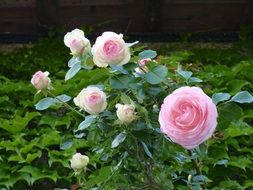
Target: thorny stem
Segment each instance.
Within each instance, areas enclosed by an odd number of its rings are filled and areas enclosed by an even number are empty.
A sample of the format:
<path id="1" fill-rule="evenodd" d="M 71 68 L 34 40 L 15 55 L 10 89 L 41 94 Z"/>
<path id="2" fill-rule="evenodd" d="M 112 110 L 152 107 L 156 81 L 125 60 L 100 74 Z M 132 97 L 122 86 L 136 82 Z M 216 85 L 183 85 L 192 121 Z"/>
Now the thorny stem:
<path id="1" fill-rule="evenodd" d="M 84 115 L 78 111 L 76 110 L 71 106 L 67 103 L 58 98 L 56 97 L 58 96 L 56 96 L 52 93 L 49 91 L 47 91 L 48 93 L 49 94 L 55 98 L 57 100 L 62 103 L 69 109 L 72 111 L 73 111 L 79 115 L 83 117 L 84 117 Z"/>
<path id="2" fill-rule="evenodd" d="M 195 159 L 191 159 L 196 171 L 196 172 L 198 175 L 202 175 L 202 173 L 199 166 L 199 162 Z M 207 189 L 206 186 L 205 181 L 202 185 L 201 183 L 201 186 L 204 190 Z M 191 150 L 187 150 L 188 153 L 191 157 L 192 155 L 192 154 Z"/>

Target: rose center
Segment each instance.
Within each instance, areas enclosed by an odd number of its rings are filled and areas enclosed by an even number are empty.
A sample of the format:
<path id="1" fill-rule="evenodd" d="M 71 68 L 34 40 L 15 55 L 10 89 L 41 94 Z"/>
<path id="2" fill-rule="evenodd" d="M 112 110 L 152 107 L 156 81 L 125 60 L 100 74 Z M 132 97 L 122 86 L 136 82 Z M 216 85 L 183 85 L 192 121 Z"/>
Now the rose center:
<path id="1" fill-rule="evenodd" d="M 118 44 L 111 40 L 108 40 L 104 45 L 103 49 L 104 53 L 108 56 L 113 56 L 117 55 L 120 50 L 119 46 L 118 45 Z"/>
<path id="2" fill-rule="evenodd" d="M 98 103 L 100 99 L 100 98 L 99 94 L 95 93 L 94 93 L 90 95 L 88 99 L 89 103 L 93 105 Z"/>

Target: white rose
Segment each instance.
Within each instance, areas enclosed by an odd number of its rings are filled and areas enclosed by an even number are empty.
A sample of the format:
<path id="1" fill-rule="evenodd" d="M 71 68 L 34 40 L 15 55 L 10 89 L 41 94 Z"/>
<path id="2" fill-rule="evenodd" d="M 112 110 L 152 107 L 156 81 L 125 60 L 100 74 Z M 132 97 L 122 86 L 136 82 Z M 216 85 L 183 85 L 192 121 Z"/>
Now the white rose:
<path id="1" fill-rule="evenodd" d="M 88 87 L 86 88 L 85 88 L 80 92 L 76 98 L 74 98 L 74 103 L 79 107 L 89 113 L 89 114 L 96 115 L 101 112 L 104 111 L 107 106 L 106 95 L 105 93 L 98 88 L 96 87 Z"/>
<path id="2" fill-rule="evenodd" d="M 31 80 L 32 85 L 39 91 L 42 90 L 46 90 L 51 88 L 50 83 L 51 85 L 51 81 L 49 77 L 48 78 L 49 72 L 45 71 L 47 72 L 37 71 L 33 76 Z"/>
<path id="3" fill-rule="evenodd" d="M 129 62 L 130 58 L 130 53 L 129 48 L 123 39 L 123 35 L 121 34 L 117 34 L 113 32 L 104 32 L 102 35 L 97 38 L 95 43 L 92 48 L 91 51 L 93 55 L 93 60 L 95 64 L 99 67 L 106 67 L 111 64 L 116 65 L 123 65 Z"/>
<path id="4" fill-rule="evenodd" d="M 87 165 L 88 165 L 89 161 L 89 160 L 88 156 L 80 154 L 81 153 L 77 153 L 73 155 L 71 161 L 70 159 L 71 164 L 71 168 L 75 170 L 76 171 L 78 171 L 85 170 Z"/>
<path id="5" fill-rule="evenodd" d="M 136 119 L 136 114 L 134 106 L 130 105 L 128 105 L 116 104 L 117 111 L 116 112 L 117 116 L 121 122 L 122 121 L 124 123 L 130 123 Z"/>
<path id="6" fill-rule="evenodd" d="M 66 46 L 70 48 L 72 54 L 75 55 L 79 55 L 86 54 L 90 51 L 91 47 L 90 42 L 84 35 L 84 32 L 82 30 L 78 29 L 71 30 L 73 31 L 67 33 L 64 37 L 64 42 Z"/>

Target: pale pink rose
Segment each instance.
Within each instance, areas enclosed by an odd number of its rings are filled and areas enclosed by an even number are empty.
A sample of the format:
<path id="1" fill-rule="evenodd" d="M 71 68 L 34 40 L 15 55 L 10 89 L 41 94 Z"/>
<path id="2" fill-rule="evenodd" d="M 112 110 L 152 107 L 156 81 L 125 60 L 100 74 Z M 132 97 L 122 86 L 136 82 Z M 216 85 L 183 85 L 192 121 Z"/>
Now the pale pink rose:
<path id="1" fill-rule="evenodd" d="M 121 122 L 126 123 L 126 124 L 130 123 L 136 119 L 136 114 L 135 109 L 133 105 L 128 105 L 116 104 L 117 111 L 116 112 L 117 116 Z"/>
<path id="2" fill-rule="evenodd" d="M 84 35 L 84 32 L 82 30 L 78 29 L 71 30 L 73 31 L 67 33 L 64 37 L 64 42 L 66 46 L 70 48 L 72 54 L 75 55 L 79 55 L 86 54 L 90 51 L 91 47 L 90 42 Z"/>
<path id="3" fill-rule="evenodd" d="M 49 77 L 48 78 L 49 72 L 45 71 L 47 72 L 37 71 L 33 76 L 31 80 L 32 85 L 39 91 L 44 90 L 50 89 L 51 88 L 50 83 L 51 85 L 51 81 Z"/>
<path id="4" fill-rule="evenodd" d="M 130 58 L 130 53 L 129 48 L 123 39 L 123 35 L 121 34 L 117 34 L 113 32 L 104 32 L 102 35 L 97 38 L 95 43 L 92 48 L 91 51 L 93 55 L 93 60 L 95 64 L 99 67 L 106 67 L 111 64 L 116 65 L 123 65 L 129 62 Z"/>
<path id="5" fill-rule="evenodd" d="M 160 111 L 159 116 L 159 120 L 161 131 L 167 135 L 172 141 L 182 146 L 187 149 L 191 149 L 195 148 L 206 140 L 211 137 L 217 125 L 217 116 L 218 118 L 217 110 L 215 105 L 212 101 L 200 88 L 196 87 L 181 87 L 165 98 Z"/>
<path id="6" fill-rule="evenodd" d="M 76 98 L 74 98 L 74 103 L 79 107 L 89 113 L 93 115 L 96 115 L 104 111 L 107 106 L 106 95 L 105 93 L 98 88 L 96 87 L 89 87 L 85 88 L 80 92 Z"/>
<path id="7" fill-rule="evenodd" d="M 89 161 L 89 157 L 85 155 L 82 155 L 81 153 L 77 153 L 73 155 L 71 160 L 70 161 L 72 170 L 73 169 L 77 172 L 79 172 L 86 169 L 87 164 L 88 166 Z"/>

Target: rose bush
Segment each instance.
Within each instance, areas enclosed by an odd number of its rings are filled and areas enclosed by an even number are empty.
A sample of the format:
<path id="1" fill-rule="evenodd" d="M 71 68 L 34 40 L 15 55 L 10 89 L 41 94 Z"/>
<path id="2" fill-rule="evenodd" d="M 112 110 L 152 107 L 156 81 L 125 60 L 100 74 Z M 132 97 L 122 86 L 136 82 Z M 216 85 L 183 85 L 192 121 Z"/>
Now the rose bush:
<path id="1" fill-rule="evenodd" d="M 64 94 L 56 96 L 49 90 L 52 99 L 45 98 L 35 105 L 39 110 L 61 103 L 81 117 L 83 121 L 76 126 L 73 131 L 75 138 L 84 140 L 90 145 L 92 157 L 91 162 L 92 167 L 88 168 L 89 172 L 77 174 L 78 185 L 87 188 L 97 187 L 116 188 L 119 181 L 124 180 L 136 185 L 153 189 L 172 189 L 176 184 L 171 181 L 179 179 L 175 176 L 180 175 L 182 167 L 186 166 L 184 179 L 189 187 L 206 189 L 209 182 L 208 176 L 203 175 L 199 160 L 207 157 L 209 144 L 205 142 L 210 139 L 210 145 L 215 144 L 216 137 L 214 134 L 217 124 L 218 112 L 216 106 L 220 101 L 224 104 L 232 102 L 243 103 L 253 102 L 253 97 L 246 91 L 239 92 L 232 97 L 227 93 L 216 93 L 210 99 L 200 87 L 202 80 L 192 76 L 193 72 L 184 70 L 180 62 L 176 62 L 172 67 L 162 65 L 155 60 L 157 56 L 156 52 L 151 50 L 135 51 L 130 52 L 129 47 L 137 43 L 128 44 L 124 42 L 123 35 L 112 32 L 104 32 L 96 41 L 91 49 L 91 53 L 74 54 L 68 64 L 70 68 L 66 75 L 65 80 L 72 79 L 82 68 L 92 76 L 94 72 L 98 72 L 100 76 L 96 82 L 88 82 L 81 91 L 73 100 L 74 104 L 82 110 L 79 111 L 67 102 L 72 98 Z M 141 164 L 135 172 L 145 176 L 140 182 L 129 179 L 123 177 L 130 163 L 134 165 Z M 164 168 L 169 169 L 173 161 L 168 165 L 164 163 L 169 161 L 165 158 L 163 154 L 177 160 L 182 166 L 177 171 L 164 174 Z M 83 163 L 85 159 L 79 154 L 75 154 L 71 160 L 71 167 L 76 171 Z M 121 177 L 115 181 L 113 177 L 116 172 Z M 177 143 L 186 149 L 185 154 L 183 149 L 177 148 Z M 192 160 L 193 166 L 185 165 Z M 83 110 L 91 115 L 84 116 Z M 132 174 L 133 179 L 137 180 L 136 175 Z M 163 132 L 168 140 L 162 136 Z M 102 166 L 97 166 L 98 161 Z M 99 68 L 109 66 L 111 68 Z M 134 58 L 131 60 L 131 53 Z M 91 64 L 92 59 L 95 65 Z"/>
<path id="2" fill-rule="evenodd" d="M 1 56 L 0 83 L 1 134 L 0 149 L 1 153 L 0 166 L 0 189 L 32 189 L 40 190 L 49 189 L 124 189 L 210 189 L 214 190 L 223 189 L 251 189 L 252 171 L 252 140 L 251 113 L 252 105 L 239 103 L 252 102 L 252 96 L 246 90 L 252 91 L 250 71 L 252 71 L 252 62 L 248 56 L 251 51 L 244 51 L 240 48 L 220 49 L 196 49 L 191 45 L 191 50 L 182 51 L 182 46 L 164 46 L 159 50 L 159 56 L 153 51 L 137 45 L 130 47 L 131 58 L 127 64 L 121 65 L 110 65 L 110 67 L 98 68 L 93 62 L 93 58 L 90 53 L 74 55 L 68 64 L 64 65 L 69 55 L 66 47 L 62 46 L 62 40 L 57 42 L 55 36 L 17 53 Z M 172 96 L 176 90 L 187 87 L 198 86 L 209 96 L 216 105 L 219 114 L 217 126 L 211 137 L 194 149 L 186 150 L 161 131 L 159 120 L 159 114 L 167 96 Z M 97 114 L 91 114 L 74 104 L 74 100 L 83 88 L 97 87 L 106 94 L 107 108 Z M 37 93 L 32 85 L 28 85 L 30 77 L 39 68 L 43 71 L 50 71 L 50 76 L 53 88 L 44 91 L 47 97 L 43 98 L 43 93 Z M 122 122 L 117 115 L 117 104 L 134 106 L 135 119 L 129 123 Z M 77 153 L 89 156 L 89 162 L 85 169 L 77 173 L 71 166 L 72 157 Z M 152 59 L 146 64 L 147 70 L 135 76 L 135 69 L 140 67 L 139 61 L 143 59 Z M 193 113 L 188 109 L 178 109 L 178 115 L 185 116 Z M 73 78 L 66 77 L 67 81 L 63 81 L 66 67 Z M 194 98 L 188 103 L 195 102 L 198 98 Z M 195 108 L 204 109 L 202 104 Z M 30 64 L 29 68 L 23 66 Z"/>

